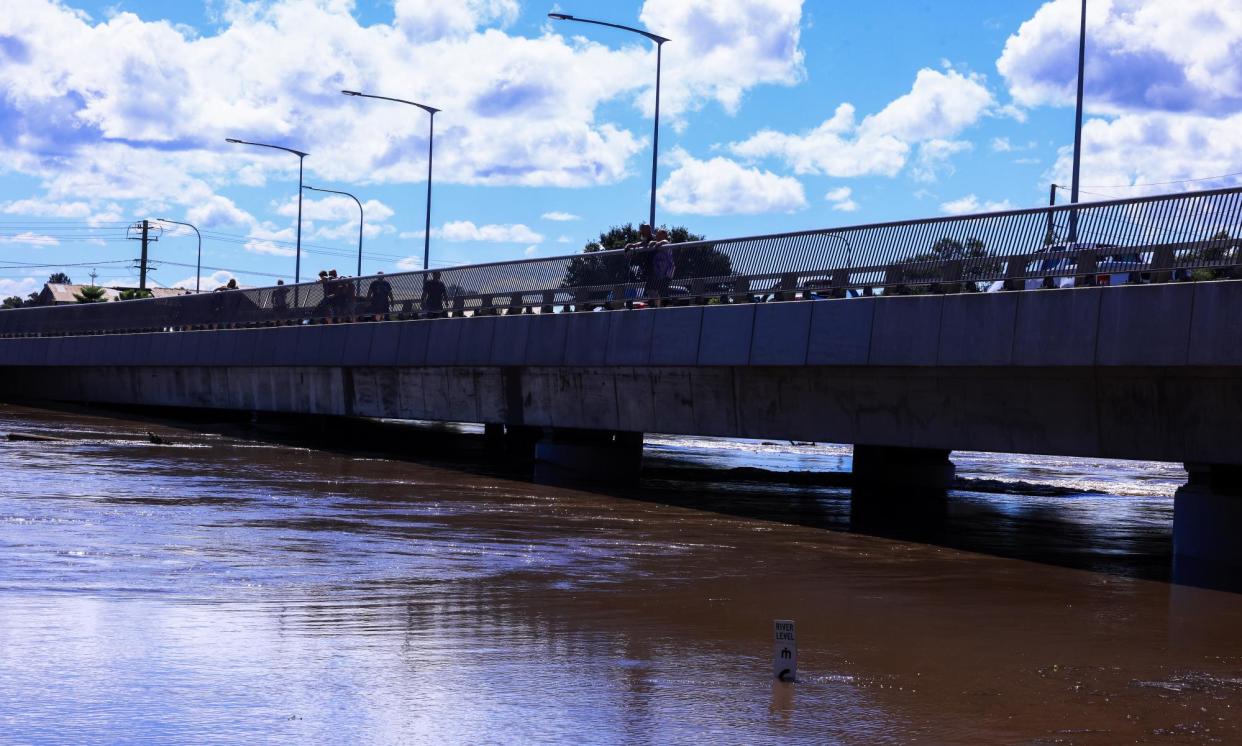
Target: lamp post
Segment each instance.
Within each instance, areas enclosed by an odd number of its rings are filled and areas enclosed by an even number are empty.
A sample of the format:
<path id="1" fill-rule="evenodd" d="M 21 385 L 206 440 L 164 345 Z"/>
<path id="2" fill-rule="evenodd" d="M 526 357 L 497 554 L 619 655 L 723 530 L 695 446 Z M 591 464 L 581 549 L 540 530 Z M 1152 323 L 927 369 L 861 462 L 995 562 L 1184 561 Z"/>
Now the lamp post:
<path id="1" fill-rule="evenodd" d="M 363 93 L 349 90 L 341 90 L 343 94 L 349 96 L 391 101 L 414 106 L 426 111 L 430 115 L 429 124 L 428 155 L 428 169 L 426 198 L 425 235 L 423 269 L 427 270 L 429 266 L 429 248 L 431 213 L 432 175 L 434 131 L 434 115 L 442 110 L 423 104 L 407 100 Z"/>
<path id="2" fill-rule="evenodd" d="M 1079 179 L 1081 159 L 1082 129 L 1084 90 L 1086 23 L 1087 0 L 1082 0 L 1081 10 L 1079 54 L 1078 63 L 1075 132 L 1071 193 L 1071 203 L 1076 204 L 1079 200 Z M 1076 210 L 1071 210 L 1069 218 L 1069 242 L 1077 242 L 1078 215 Z"/>
<path id="3" fill-rule="evenodd" d="M 310 154 L 282 146 L 247 141 L 231 138 L 226 138 L 226 142 L 237 144 L 242 144 L 275 149 L 291 153 L 299 157 L 299 175 L 298 208 L 296 235 L 295 274 L 295 284 L 300 283 L 300 245 L 302 221 L 302 194 L 303 168 L 304 158 Z"/>
<path id="4" fill-rule="evenodd" d="M 670 39 L 640 29 L 613 23 L 576 17 L 572 15 L 561 13 L 548 13 L 548 17 L 557 20 L 578 22 L 604 26 L 632 32 L 643 36 L 657 44 L 657 59 L 652 158 L 650 204 L 648 225 L 655 231 L 655 219 L 658 155 L 660 84 L 661 61 L 662 45 Z"/>
<path id="5" fill-rule="evenodd" d="M 198 244 L 196 267 L 195 292 L 198 293 L 201 291 L 200 285 L 201 281 L 201 234 L 195 226 L 187 222 L 178 221 L 162 218 L 157 218 L 159 222 L 181 225 L 191 228 L 196 233 Z"/>
<path id="6" fill-rule="evenodd" d="M 334 190 L 318 188 L 307 185 L 302 188 L 309 190 L 346 196 L 354 200 L 358 206 L 360 213 L 360 222 L 358 238 L 358 245 L 357 276 L 362 276 L 362 253 L 364 218 L 364 213 L 362 204 L 358 198 L 352 194 L 346 192 Z"/>

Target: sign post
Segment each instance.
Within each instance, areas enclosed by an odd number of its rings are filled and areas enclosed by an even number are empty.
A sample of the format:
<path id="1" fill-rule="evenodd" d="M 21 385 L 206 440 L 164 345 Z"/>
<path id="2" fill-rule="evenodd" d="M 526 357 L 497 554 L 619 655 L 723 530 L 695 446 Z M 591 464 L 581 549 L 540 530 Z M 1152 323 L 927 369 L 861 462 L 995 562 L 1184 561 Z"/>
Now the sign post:
<path id="1" fill-rule="evenodd" d="M 782 681 L 796 681 L 797 673 L 797 646 L 794 620 L 774 620 L 774 638 L 773 671 L 775 678 Z"/>

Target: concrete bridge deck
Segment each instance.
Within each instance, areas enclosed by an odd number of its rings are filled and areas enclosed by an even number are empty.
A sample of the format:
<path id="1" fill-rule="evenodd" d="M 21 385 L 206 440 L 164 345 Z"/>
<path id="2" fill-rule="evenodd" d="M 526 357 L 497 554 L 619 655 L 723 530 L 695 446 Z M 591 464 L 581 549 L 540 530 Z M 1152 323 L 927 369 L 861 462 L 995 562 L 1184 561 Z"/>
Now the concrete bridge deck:
<path id="1" fill-rule="evenodd" d="M 953 471 L 947 455 L 954 449 L 1187 462 L 1214 489 L 1178 497 L 1179 553 L 1242 562 L 1234 538 L 1242 527 L 1242 499 L 1222 495 L 1238 487 L 1242 457 L 1242 282 L 1226 281 L 1021 292 L 864 298 L 656 309 L 92 336 L 0 339 L 0 384 L 5 398 L 471 422 L 550 432 L 549 458 L 585 459 L 592 468 L 632 462 L 643 432 L 854 443 L 857 476 L 882 482 L 941 480 Z M 584 432 L 625 434 L 593 454 Z M 556 447 L 556 432 L 571 434 Z"/>

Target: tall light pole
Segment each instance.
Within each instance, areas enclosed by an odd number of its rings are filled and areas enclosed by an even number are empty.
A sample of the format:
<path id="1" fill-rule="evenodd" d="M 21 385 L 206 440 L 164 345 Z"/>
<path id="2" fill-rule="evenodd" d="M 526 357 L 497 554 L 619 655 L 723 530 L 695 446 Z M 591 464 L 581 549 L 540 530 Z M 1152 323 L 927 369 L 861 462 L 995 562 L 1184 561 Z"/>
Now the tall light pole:
<path id="1" fill-rule="evenodd" d="M 434 131 L 434 115 L 442 110 L 423 104 L 407 100 L 363 93 L 349 90 L 342 90 L 343 95 L 390 101 L 411 105 L 426 111 L 430 115 L 429 126 L 428 151 L 428 169 L 426 196 L 425 236 L 423 270 L 429 270 L 429 248 L 431 213 L 432 176 Z"/>
<path id="2" fill-rule="evenodd" d="M 346 196 L 354 200 L 358 206 L 360 213 L 360 223 L 358 237 L 358 250 L 357 271 L 356 276 L 362 276 L 362 252 L 364 221 L 364 213 L 362 204 L 357 197 L 347 192 L 327 189 L 318 188 L 307 185 L 302 188 L 309 190 Z"/>
<path id="3" fill-rule="evenodd" d="M 1079 200 L 1079 180 L 1081 160 L 1082 129 L 1084 90 L 1086 23 L 1087 0 L 1082 0 L 1081 11 L 1079 55 L 1078 64 L 1075 132 L 1071 194 L 1071 203 L 1076 204 Z M 1078 241 L 1077 228 L 1077 211 L 1071 209 L 1069 223 L 1069 241 L 1074 242 Z"/>
<path id="4" fill-rule="evenodd" d="M 201 281 L 201 234 L 195 226 L 187 222 L 178 221 L 162 218 L 157 218 L 159 222 L 181 225 L 191 228 L 196 233 L 198 241 L 198 245 L 196 267 L 195 292 L 198 293 L 201 291 L 200 285 Z"/>
<path id="5" fill-rule="evenodd" d="M 295 284 L 300 283 L 300 245 L 302 221 L 302 196 L 303 168 L 304 158 L 310 154 L 282 146 L 247 141 L 231 138 L 226 138 L 226 142 L 237 144 L 242 144 L 275 149 L 291 153 L 299 157 L 299 176 L 298 209 L 296 235 Z"/>
<path id="6" fill-rule="evenodd" d="M 572 15 L 561 13 L 548 13 L 548 17 L 556 20 L 571 21 L 604 26 L 632 32 L 645 37 L 656 43 L 657 47 L 657 59 L 652 159 L 650 204 L 648 225 L 655 231 L 656 190 L 657 184 L 659 121 L 661 59 L 662 45 L 670 39 L 636 28 L 607 22 L 576 17 Z"/>

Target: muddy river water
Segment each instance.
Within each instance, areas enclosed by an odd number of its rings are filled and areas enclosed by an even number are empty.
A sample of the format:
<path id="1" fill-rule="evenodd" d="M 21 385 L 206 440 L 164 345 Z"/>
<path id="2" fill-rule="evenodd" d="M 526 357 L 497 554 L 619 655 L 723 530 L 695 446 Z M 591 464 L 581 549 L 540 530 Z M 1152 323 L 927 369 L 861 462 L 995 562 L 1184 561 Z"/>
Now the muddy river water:
<path id="1" fill-rule="evenodd" d="M 1185 477 L 1177 465 L 955 453 L 962 482 L 943 499 L 878 500 L 867 510 L 852 509 L 848 488 L 737 479 L 733 466 L 804 472 L 849 469 L 848 447 L 651 437 L 645 454 L 653 473 L 637 489 L 605 490 L 545 486 L 471 464 L 298 446 L 89 414 L 2 406 L 0 431 L 51 434 L 65 441 L 0 441 L 0 742 L 581 743 L 1242 743 L 1242 595 L 1169 583 L 1172 494 Z M 771 681 L 772 620 L 796 620 L 800 655 L 798 683 Z"/>

